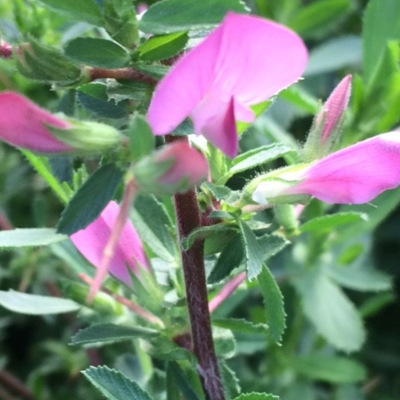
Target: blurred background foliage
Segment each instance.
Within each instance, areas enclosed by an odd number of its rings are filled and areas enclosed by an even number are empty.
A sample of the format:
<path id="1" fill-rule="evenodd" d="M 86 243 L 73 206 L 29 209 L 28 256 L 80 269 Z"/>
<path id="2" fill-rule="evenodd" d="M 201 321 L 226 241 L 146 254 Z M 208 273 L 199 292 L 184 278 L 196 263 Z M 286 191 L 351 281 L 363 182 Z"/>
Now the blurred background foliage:
<path id="1" fill-rule="evenodd" d="M 399 189 L 382 195 L 373 205 L 334 208 L 334 210 L 358 210 L 370 214 L 370 222 L 366 229 L 357 224 L 343 227 L 329 245 L 318 236 L 309 235 L 271 260 L 270 266 L 276 274 L 285 298 L 288 326 L 282 346 L 266 346 L 265 336 L 246 333 L 235 334 L 237 351 L 226 363 L 235 372 L 243 391 L 266 391 L 278 394 L 285 400 L 395 400 L 400 398 L 400 330 L 399 317 L 400 233 L 400 193 Z M 368 137 L 395 128 L 400 116 L 399 42 L 373 44 L 386 55 L 381 63 L 362 36 L 367 0 L 248 0 L 253 13 L 275 20 L 292 28 L 304 38 L 310 51 L 310 61 L 302 82 L 283 92 L 272 106 L 242 138 L 241 147 L 244 151 L 277 140 L 295 147 L 304 142 L 320 100 L 325 99 L 343 76 L 349 73 L 353 74 L 353 93 L 345 124 L 343 145 L 348 145 Z M 128 376 L 147 383 L 155 392 L 166 376 L 156 361 L 149 380 L 149 362 L 145 353 L 136 346 L 124 344 L 88 349 L 68 345 L 69 339 L 82 325 L 82 317 L 71 314 L 41 317 L 19 315 L 0 308 L 0 398 L 6 400 L 35 399 L 101 398 L 79 372 L 89 365 L 105 364 L 118 367 Z M 362 253 L 360 266 L 372 264 L 380 271 L 390 275 L 393 283 L 376 289 L 371 281 L 359 289 L 345 273 L 342 284 L 346 294 L 354 303 L 363 317 L 367 339 L 360 350 L 352 354 L 353 363 L 329 362 L 329 358 L 339 353 L 316 334 L 316 330 L 299 310 L 299 295 L 292 285 L 288 285 L 282 264 L 293 263 L 292 253 L 299 254 L 297 260 L 304 260 L 304 248 L 322 244 L 331 252 L 341 257 L 343 269 Z M 21 227 L 54 227 L 63 207 L 19 152 L 0 143 L 0 157 L 2 164 L 0 171 L 0 228 Z M 61 295 L 60 278 L 76 279 L 76 273 L 85 269 L 85 265 L 72 270 L 62 247 L 49 247 L 0 252 L 0 290 L 14 289 L 39 294 Z M 16 45 L 32 37 L 48 45 L 60 46 L 79 36 L 99 37 L 99 30 L 84 22 L 74 22 L 44 8 L 34 1 L 16 0 L 0 2 L 0 30 L 3 40 Z M 39 104 L 53 111 L 57 110 L 60 98 L 68 92 L 64 89 L 53 91 L 50 85 L 30 81 L 19 73 L 13 60 L 0 59 L 0 90 L 13 90 L 23 93 Z M 232 316 L 263 323 L 262 300 L 258 290 L 250 285 L 247 289 L 238 290 L 215 314 L 221 317 Z M 236 176 L 229 181 L 230 187 L 239 189 L 256 171 Z M 306 209 L 305 216 L 322 214 L 327 207 L 314 200 Z M 81 107 L 79 113 L 89 118 L 93 109 Z M 310 353 L 323 355 L 325 358 L 306 357 Z M 329 261 L 321 261 L 321 268 L 329 268 Z"/>

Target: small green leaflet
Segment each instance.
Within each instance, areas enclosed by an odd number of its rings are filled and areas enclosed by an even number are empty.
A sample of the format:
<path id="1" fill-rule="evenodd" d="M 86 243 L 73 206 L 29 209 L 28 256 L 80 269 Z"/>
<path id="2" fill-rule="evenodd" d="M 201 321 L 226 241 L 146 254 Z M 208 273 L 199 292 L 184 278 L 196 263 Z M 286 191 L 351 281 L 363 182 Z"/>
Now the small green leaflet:
<path id="1" fill-rule="evenodd" d="M 120 372 L 114 369 L 111 369 L 105 366 L 98 367 L 91 367 L 83 371 L 82 372 L 87 379 L 109 400 L 154 400 L 148 393 L 143 390 L 134 382 L 129 379 Z"/>
<path id="2" fill-rule="evenodd" d="M 141 337 L 144 338 L 159 336 L 159 332 L 155 330 L 141 327 L 136 327 L 124 326 L 108 323 L 103 324 L 97 324 L 81 330 L 71 338 L 70 344 L 75 345 L 79 345 L 93 343 L 111 343 L 128 340 Z"/>
<path id="3" fill-rule="evenodd" d="M 0 305 L 11 311 L 23 314 L 36 315 L 41 315 L 65 313 L 69 312 L 76 311 L 80 308 L 80 305 L 71 300 L 55 297 L 49 297 L 30 294 L 17 292 L 17 291 L 10 290 L 8 291 L 0 291 Z"/>
<path id="4" fill-rule="evenodd" d="M 343 212 L 315 218 L 307 222 L 300 226 L 300 231 L 303 232 L 315 231 L 319 234 L 322 232 L 328 232 L 337 227 L 343 225 L 355 222 L 360 222 L 368 220 L 368 216 L 364 213 L 354 212 Z"/>
<path id="5" fill-rule="evenodd" d="M 15 247 L 31 247 L 48 245 L 62 241 L 67 239 L 67 236 L 62 234 L 57 233 L 55 229 L 49 228 L 22 228 L 24 229 L 19 229 L 0 231 L 0 249 L 7 249 Z"/>
<path id="6" fill-rule="evenodd" d="M 260 393 L 252 392 L 253 393 L 248 393 L 242 394 L 234 399 L 235 400 L 279 400 L 279 397 L 271 394 L 264 393 Z"/>

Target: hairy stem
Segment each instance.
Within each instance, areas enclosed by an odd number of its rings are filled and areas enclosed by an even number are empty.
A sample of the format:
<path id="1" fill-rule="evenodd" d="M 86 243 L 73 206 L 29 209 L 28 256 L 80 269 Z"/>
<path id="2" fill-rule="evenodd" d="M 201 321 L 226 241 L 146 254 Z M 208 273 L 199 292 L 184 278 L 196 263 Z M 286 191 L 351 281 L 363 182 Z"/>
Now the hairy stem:
<path id="1" fill-rule="evenodd" d="M 207 400 L 224 400 L 225 397 L 219 372 L 218 363 L 214 348 L 208 304 L 203 252 L 203 242 L 197 240 L 191 248 L 186 251 L 182 250 L 182 261 L 186 290 L 187 301 L 191 326 L 193 349 L 198 361 L 198 370 L 200 375 Z M 180 239 L 187 237 L 193 230 L 201 225 L 201 217 L 195 190 L 193 189 L 184 194 L 175 194 L 174 199 L 179 235 Z M 183 140 L 173 137 L 168 137 L 166 141 Z"/>

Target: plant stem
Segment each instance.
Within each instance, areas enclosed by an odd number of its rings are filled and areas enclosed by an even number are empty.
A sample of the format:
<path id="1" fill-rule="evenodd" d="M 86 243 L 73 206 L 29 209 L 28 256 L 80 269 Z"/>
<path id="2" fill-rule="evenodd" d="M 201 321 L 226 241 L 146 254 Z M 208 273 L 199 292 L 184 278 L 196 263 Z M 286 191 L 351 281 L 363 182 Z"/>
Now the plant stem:
<path id="1" fill-rule="evenodd" d="M 89 69 L 89 80 L 92 81 L 99 79 L 110 78 L 114 79 L 129 80 L 141 81 L 142 82 L 147 83 L 153 86 L 157 84 L 158 80 L 154 78 L 132 68 L 122 68 L 114 69 L 96 68 L 94 67 Z"/>
<path id="2" fill-rule="evenodd" d="M 198 370 L 200 375 L 207 400 L 224 400 L 225 397 L 219 372 L 218 363 L 214 348 L 214 344 L 212 335 L 210 315 L 208 307 L 208 303 L 203 251 L 203 241 L 197 240 L 191 248 L 187 251 L 181 250 L 183 268 L 186 290 L 187 302 L 191 327 L 194 354 L 196 355 L 198 362 Z M 201 225 L 200 211 L 197 200 L 196 191 L 193 189 L 183 194 L 175 194 L 174 199 L 179 235 L 180 239 L 187 237 L 192 231 Z M 183 139 L 174 137 L 167 137 L 167 142 L 171 142 Z"/>

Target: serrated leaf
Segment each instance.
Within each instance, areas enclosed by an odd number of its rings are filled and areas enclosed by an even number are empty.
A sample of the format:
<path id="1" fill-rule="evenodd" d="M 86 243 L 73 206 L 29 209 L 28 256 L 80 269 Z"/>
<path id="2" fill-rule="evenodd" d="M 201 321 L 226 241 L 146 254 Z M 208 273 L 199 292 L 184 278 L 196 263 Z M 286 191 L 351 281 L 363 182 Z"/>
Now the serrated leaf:
<path id="1" fill-rule="evenodd" d="M 159 332 L 155 330 L 141 327 L 136 327 L 124 326 L 108 323 L 104 324 L 97 324 L 81 330 L 72 337 L 70 341 L 70 345 L 78 345 L 94 343 L 113 343 L 127 340 L 131 340 L 134 338 L 146 338 L 158 336 Z"/>
<path id="2" fill-rule="evenodd" d="M 0 305 L 11 311 L 23 314 L 36 315 L 43 315 L 64 313 L 76 311 L 80 308 L 80 305 L 71 300 L 57 297 L 51 297 L 22 293 L 12 290 L 7 291 L 0 291 Z"/>
<path id="3" fill-rule="evenodd" d="M 266 319 L 267 324 L 269 328 L 268 335 L 274 342 L 278 343 L 281 341 L 283 333 L 286 327 L 285 316 L 286 316 L 284 308 L 283 297 L 274 277 L 270 271 L 264 266 L 258 277 L 258 281 L 262 295 L 264 299 L 264 303 Z"/>
<path id="4" fill-rule="evenodd" d="M 240 386 L 240 382 L 235 373 L 231 368 L 230 369 L 224 360 L 219 360 L 220 373 L 226 398 L 231 399 L 239 395 L 241 391 Z"/>
<path id="5" fill-rule="evenodd" d="M 340 212 L 338 213 L 315 218 L 307 222 L 300 226 L 299 231 L 305 233 L 303 232 L 317 231 L 318 234 L 323 232 L 327 232 L 339 226 L 347 224 L 356 222 L 367 221 L 368 217 L 366 213 L 350 212 Z"/>
<path id="6" fill-rule="evenodd" d="M 257 237 L 257 240 L 261 249 L 262 259 L 264 262 L 278 253 L 291 243 L 280 236 L 266 234 L 260 237 Z"/>
<path id="7" fill-rule="evenodd" d="M 72 60 L 94 67 L 109 68 L 118 68 L 128 66 L 130 59 L 130 54 L 126 49 L 115 42 L 108 40 L 97 38 L 84 38 L 80 37 L 68 42 L 64 49 L 65 54 Z"/>
<path id="8" fill-rule="evenodd" d="M 258 276 L 262 269 L 263 263 L 262 250 L 258 242 L 256 237 L 253 232 L 244 221 L 238 220 L 238 222 L 241 232 L 242 241 L 245 251 L 245 256 L 247 275 L 247 277 L 250 281 Z"/>
<path id="9" fill-rule="evenodd" d="M 215 283 L 220 281 L 227 277 L 233 270 L 241 265 L 245 257 L 245 250 L 243 245 L 242 236 L 237 233 L 227 244 L 221 252 L 209 275 L 207 279 L 209 283 Z"/>
<path id="10" fill-rule="evenodd" d="M 231 330 L 217 327 L 213 329 L 213 336 L 215 351 L 218 357 L 221 358 L 226 359 L 230 358 L 234 356 L 236 351 L 236 341 L 234 336 Z"/>
<path id="11" fill-rule="evenodd" d="M 122 178 L 122 171 L 113 164 L 106 164 L 98 169 L 82 186 L 75 194 L 62 213 L 57 228 L 57 232 L 70 235 L 86 227 L 97 218 L 109 202 L 113 197 Z"/>
<path id="12" fill-rule="evenodd" d="M 109 400 L 153 400 L 149 394 L 143 390 L 134 382 L 130 380 L 119 371 L 103 366 L 98 367 L 91 367 L 83 371 L 82 372 L 87 379 Z"/>
<path id="13" fill-rule="evenodd" d="M 61 1 L 57 0 L 35 0 L 40 3 L 49 9 L 75 21 L 84 21 L 96 26 L 103 26 L 103 20 L 100 9 L 94 0 L 79 0 L 79 6 L 75 0 L 65 0 Z"/>
<path id="14" fill-rule="evenodd" d="M 374 76 L 379 68 L 386 50 L 387 44 L 390 40 L 400 40 L 400 2 L 397 0 L 370 0 L 364 14 L 363 31 L 363 74 L 365 82 L 368 84 L 374 79 Z"/>
<path id="15" fill-rule="evenodd" d="M 172 233 L 174 230 L 163 206 L 154 196 L 148 195 L 141 195 L 136 198 L 133 209 L 131 214 L 133 223 L 141 238 L 145 242 L 149 245 L 152 251 L 165 261 L 173 262 L 175 259 L 176 244 L 173 238 Z"/>
<path id="16" fill-rule="evenodd" d="M 55 229 L 49 228 L 22 228 L 24 229 L 19 229 L 0 231 L 0 248 L 4 249 L 16 247 L 29 247 L 42 246 L 51 244 L 59 242 L 67 239 L 67 235 L 59 234 Z"/>
<path id="17" fill-rule="evenodd" d="M 237 397 L 234 399 L 232 400 L 279 400 L 279 397 L 271 394 L 263 393 L 251 392 L 253 393 L 248 393 L 242 394 Z"/>
<path id="18" fill-rule="evenodd" d="M 176 362 L 168 362 L 168 371 L 171 377 L 174 381 L 177 386 L 184 397 L 185 400 L 200 400 L 200 399 L 193 387 L 190 384 L 188 377 L 186 377 L 183 371 Z"/>
<path id="19" fill-rule="evenodd" d="M 229 174 L 234 174 L 245 171 L 272 161 L 284 155 L 289 152 L 294 151 L 289 147 L 278 143 L 263 146 L 246 152 L 236 157 L 232 162 L 232 167 L 229 171 Z"/>
<path id="20" fill-rule="evenodd" d="M 136 51 L 140 54 L 140 58 L 145 61 L 157 61 L 166 59 L 171 57 L 177 54 L 183 50 L 188 40 L 188 36 L 186 32 L 173 33 L 173 34 L 158 36 L 154 36 L 149 39 L 137 48 Z"/>
<path id="21" fill-rule="evenodd" d="M 138 27 L 144 32 L 154 34 L 160 34 L 185 31 L 196 29 L 201 30 L 213 27 L 222 21 L 223 18 L 228 11 L 234 11 L 245 14 L 248 10 L 242 1 L 236 0 L 204 0 L 200 1 L 196 0 L 185 0 L 185 3 L 178 0 L 165 0 L 151 6 L 143 16 Z"/>
<path id="22" fill-rule="evenodd" d="M 352 359 L 345 357 L 333 356 L 327 355 L 312 354 L 291 358 L 290 365 L 297 373 L 313 380 L 321 380 L 335 384 L 353 383 L 365 380 L 367 375 L 365 368 L 362 364 Z"/>
<path id="23" fill-rule="evenodd" d="M 354 306 L 338 286 L 331 281 L 328 277 L 319 271 L 311 271 L 303 277 L 297 277 L 293 283 L 300 295 L 305 313 L 315 326 L 318 332 L 331 344 L 337 348 L 349 352 L 359 350 L 365 339 L 365 333 L 361 317 Z"/>
<path id="24" fill-rule="evenodd" d="M 268 325 L 260 323 L 255 323 L 248 321 L 244 319 L 228 318 L 212 318 L 212 325 L 231 330 L 235 332 L 241 333 L 258 334 L 267 334 L 269 330 Z"/>

